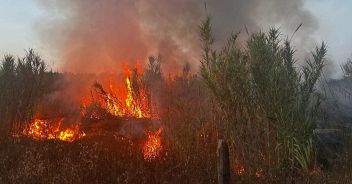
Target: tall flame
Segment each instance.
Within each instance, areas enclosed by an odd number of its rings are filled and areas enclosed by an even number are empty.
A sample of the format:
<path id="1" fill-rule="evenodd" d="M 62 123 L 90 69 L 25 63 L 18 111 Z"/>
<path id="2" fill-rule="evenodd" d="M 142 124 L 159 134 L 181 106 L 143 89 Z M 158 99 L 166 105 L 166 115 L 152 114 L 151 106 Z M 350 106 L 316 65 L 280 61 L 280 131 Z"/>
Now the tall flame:
<path id="1" fill-rule="evenodd" d="M 127 77 L 126 80 L 127 93 L 127 97 L 125 101 L 126 103 L 127 109 L 128 107 L 129 112 L 131 112 L 132 116 L 134 116 L 138 118 L 143 118 L 143 114 L 140 105 L 139 107 L 137 103 L 136 105 L 136 102 L 133 97 L 133 93 L 131 84 L 130 77 Z"/>
<path id="2" fill-rule="evenodd" d="M 146 89 L 143 87 L 139 78 L 142 74 L 142 69 L 136 65 L 136 69 L 132 70 L 126 67 L 124 71 L 125 76 L 124 81 L 124 87 L 116 88 L 112 83 L 110 79 L 107 90 L 105 90 L 102 84 L 98 83 L 97 84 L 98 91 L 100 92 L 100 96 L 97 101 L 97 99 L 91 99 L 90 103 L 97 102 L 104 109 L 110 114 L 117 117 L 123 117 L 146 118 L 152 118 L 152 107 L 148 101 Z M 82 102 L 83 112 L 90 106 L 87 103 L 87 98 L 83 98 Z"/>

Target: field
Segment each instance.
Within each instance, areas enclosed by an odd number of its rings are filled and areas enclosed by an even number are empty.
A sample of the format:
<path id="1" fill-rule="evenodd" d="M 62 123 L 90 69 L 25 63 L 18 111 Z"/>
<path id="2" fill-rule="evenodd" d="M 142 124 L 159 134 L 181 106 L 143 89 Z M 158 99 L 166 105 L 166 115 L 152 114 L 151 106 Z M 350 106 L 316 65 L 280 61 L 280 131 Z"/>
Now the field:
<path id="1" fill-rule="evenodd" d="M 324 91 L 344 82 L 352 82 L 351 78 L 347 77 L 340 81 L 327 82 L 324 77 L 324 68 L 326 60 L 327 46 L 322 42 L 302 64 L 298 66 L 290 40 L 282 39 L 281 33 L 276 29 L 250 34 L 245 44 L 240 44 L 238 40 L 239 34 L 233 34 L 221 50 L 214 50 L 211 20 L 207 18 L 200 27 L 200 36 L 202 40 L 203 54 L 199 69 L 191 69 L 189 64 L 185 63 L 183 69 L 172 75 L 163 74 L 161 57 L 150 57 L 145 65 L 121 69 L 121 75 L 105 74 L 100 76 L 96 75 L 59 73 L 47 70 L 46 64 L 35 51 L 29 50 L 26 56 L 17 60 L 12 56 L 5 56 L 0 67 L 0 183 L 217 183 L 217 160 L 216 156 L 218 140 L 223 138 L 229 144 L 231 183 L 348 183 L 351 179 L 351 157 L 350 128 L 351 118 L 334 106 L 333 90 Z M 105 82 L 106 76 L 114 76 L 123 82 Z"/>

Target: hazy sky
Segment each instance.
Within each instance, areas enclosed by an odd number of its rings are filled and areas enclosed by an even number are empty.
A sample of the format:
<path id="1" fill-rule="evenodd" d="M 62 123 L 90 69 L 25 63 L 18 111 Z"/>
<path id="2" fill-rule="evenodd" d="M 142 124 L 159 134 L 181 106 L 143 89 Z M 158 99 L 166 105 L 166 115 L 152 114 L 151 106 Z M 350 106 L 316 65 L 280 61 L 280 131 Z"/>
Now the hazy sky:
<path id="1" fill-rule="evenodd" d="M 345 62 L 348 58 L 352 57 L 352 26 L 351 22 L 352 14 L 351 8 L 352 8 L 352 0 L 309 0 L 306 5 L 308 9 L 310 9 L 314 15 L 318 18 L 320 27 L 316 34 L 316 40 L 320 41 L 321 40 L 326 41 L 328 45 L 328 49 L 329 58 L 333 60 L 338 66 L 339 69 L 341 63 Z"/>
<path id="2" fill-rule="evenodd" d="M 8 54 L 23 55 L 26 49 L 33 48 L 40 52 L 52 65 L 55 59 L 50 57 L 40 45 L 39 37 L 35 31 L 35 23 L 41 19 L 42 12 L 34 0 L 0 0 L 0 55 Z M 318 18 L 320 27 L 315 35 L 317 43 L 323 40 L 327 42 L 329 47 L 329 57 L 336 63 L 340 63 L 345 61 L 347 57 L 350 57 L 352 53 L 352 26 L 351 22 L 352 14 L 352 0 L 307 0 L 306 7 Z"/>
<path id="3" fill-rule="evenodd" d="M 36 47 L 40 44 L 37 40 L 38 37 L 36 36 L 34 30 L 33 32 L 34 23 L 40 15 L 40 11 L 32 0 L 0 0 L 0 54 L 2 55 L 10 53 L 17 54 L 23 54 L 25 49 L 32 47 Z"/>

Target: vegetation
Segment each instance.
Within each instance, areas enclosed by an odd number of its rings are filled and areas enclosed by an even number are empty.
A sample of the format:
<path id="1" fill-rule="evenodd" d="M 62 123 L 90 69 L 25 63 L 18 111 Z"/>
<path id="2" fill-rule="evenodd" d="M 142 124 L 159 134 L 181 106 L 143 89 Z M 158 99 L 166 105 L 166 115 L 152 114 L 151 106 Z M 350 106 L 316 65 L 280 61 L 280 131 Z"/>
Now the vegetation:
<path id="1" fill-rule="evenodd" d="M 307 174 L 315 166 L 314 151 L 312 144 L 313 132 L 318 115 L 319 104 L 321 99 L 314 87 L 321 75 L 324 64 L 324 58 L 327 51 L 324 43 L 312 53 L 312 59 L 308 59 L 302 68 L 296 68 L 296 61 L 294 57 L 294 51 L 289 40 L 281 40 L 279 31 L 273 28 L 267 33 L 260 32 L 252 34 L 249 38 L 245 47 L 238 46 L 237 41 L 238 34 L 233 34 L 224 48 L 219 51 L 212 50 L 213 39 L 211 32 L 211 23 L 209 17 L 201 27 L 204 53 L 201 68 L 201 73 L 225 117 L 224 122 L 224 133 L 233 146 L 235 163 L 244 164 L 253 175 L 257 172 L 259 167 L 269 174 L 276 170 L 285 175 L 300 172 Z"/>
<path id="2" fill-rule="evenodd" d="M 15 128 L 22 123 L 32 119 L 34 114 L 38 109 L 39 102 L 43 96 L 55 90 L 54 82 L 59 76 L 58 74 L 48 71 L 44 62 L 39 55 L 34 52 L 34 50 L 29 50 L 23 58 L 15 59 L 14 56 L 9 55 L 4 57 L 0 67 L 0 118 L 1 116 L 0 125 L 0 129 L 4 134 L 9 133 L 10 128 Z"/>
<path id="3" fill-rule="evenodd" d="M 346 63 L 345 62 L 342 66 L 342 69 L 344 73 L 345 77 L 349 77 L 352 76 L 352 60 L 349 58 Z"/>
<path id="4" fill-rule="evenodd" d="M 299 68 L 294 55 L 295 51 L 288 39 L 283 39 L 279 30 L 273 28 L 266 32 L 252 33 L 244 44 L 238 42 L 239 33 L 231 35 L 226 45 L 221 49 L 217 50 L 213 48 L 214 39 L 212 35 L 211 21 L 208 17 L 200 27 L 203 50 L 199 76 L 192 71 L 190 66 L 187 62 L 177 76 L 164 76 L 160 57 L 151 57 L 142 76 L 135 69 L 131 78 L 133 91 L 142 87 L 150 93 L 148 102 L 153 102 L 163 127 L 162 141 L 163 147 L 161 155 L 152 161 L 144 160 L 141 151 L 141 143 L 112 136 L 98 136 L 84 137 L 71 143 L 54 140 L 39 141 L 23 137 L 15 137 L 11 135 L 18 128 L 26 125 L 43 107 L 44 101 L 51 101 L 49 95 L 67 86 L 62 82 L 64 74 L 59 74 L 47 70 L 44 61 L 33 50 L 29 50 L 24 58 L 16 60 L 13 56 L 5 56 L 0 69 L 0 128 L 5 134 L 0 135 L 0 183 L 216 183 L 216 146 L 219 138 L 226 139 L 230 146 L 231 176 L 233 183 L 345 183 L 350 177 L 351 160 L 348 147 L 340 153 L 345 156 L 337 158 L 337 163 L 343 163 L 343 172 L 337 172 L 335 167 L 325 172 L 318 162 L 318 149 L 314 142 L 315 130 L 320 114 L 320 105 L 324 98 L 317 90 L 317 84 L 322 74 L 327 51 L 324 43 L 315 49 L 309 58 Z M 104 93 L 103 85 L 96 83 L 92 86 Z M 136 82 L 144 86 L 133 86 Z"/>

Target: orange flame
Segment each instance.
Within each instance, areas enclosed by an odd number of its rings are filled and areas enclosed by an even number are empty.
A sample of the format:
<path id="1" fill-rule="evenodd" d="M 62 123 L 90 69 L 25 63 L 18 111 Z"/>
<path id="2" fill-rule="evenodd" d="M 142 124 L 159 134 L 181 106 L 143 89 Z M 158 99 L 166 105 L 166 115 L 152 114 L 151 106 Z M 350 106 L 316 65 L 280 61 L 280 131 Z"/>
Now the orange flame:
<path id="1" fill-rule="evenodd" d="M 97 90 L 89 95 L 83 95 L 81 103 L 81 114 L 82 118 L 100 119 L 105 117 L 106 113 L 117 117 L 148 118 L 154 118 L 153 109 L 148 91 L 142 83 L 142 80 L 138 77 L 142 75 L 142 69 L 137 64 L 136 67 L 133 71 L 126 66 L 125 71 L 124 86 L 114 86 L 111 79 L 108 80 L 107 88 L 105 90 L 102 84 L 97 83 L 94 85 Z M 52 139 L 71 142 L 87 135 L 80 130 L 79 123 L 72 127 L 62 127 L 64 119 L 58 121 L 52 120 L 35 119 L 25 128 L 21 134 L 37 140 L 41 140 Z M 150 161 L 158 157 L 162 149 L 161 138 L 162 128 L 157 131 L 148 133 L 146 141 L 142 146 L 142 150 L 144 159 Z"/>
<path id="2" fill-rule="evenodd" d="M 83 106 L 82 114 L 85 116 L 86 109 L 89 107 L 89 103 L 98 102 L 98 104 L 110 114 L 117 117 L 124 117 L 147 118 L 152 118 L 152 108 L 149 102 L 147 97 L 147 93 L 143 87 L 140 80 L 138 76 L 142 75 L 142 69 L 136 65 L 136 67 L 133 71 L 126 66 L 124 70 L 125 78 L 124 80 L 125 86 L 121 88 L 116 88 L 112 83 L 110 78 L 107 86 L 106 84 L 108 90 L 103 89 L 103 85 L 98 87 L 101 92 L 100 97 L 97 99 L 99 100 L 91 98 L 91 102 L 87 102 L 87 97 L 82 98 L 82 108 Z"/>
<path id="3" fill-rule="evenodd" d="M 264 176 L 263 171 L 262 169 L 258 169 L 255 174 L 256 177 L 258 178 L 262 178 Z"/>
<path id="4" fill-rule="evenodd" d="M 161 135 L 162 129 L 159 129 L 157 132 L 153 133 L 149 133 L 147 137 L 147 139 L 144 145 L 143 146 L 143 151 L 144 159 L 148 161 L 150 161 L 158 157 L 162 148 L 161 139 Z"/>
<path id="5" fill-rule="evenodd" d="M 135 101 L 133 97 L 133 93 L 131 84 L 130 77 L 127 77 L 126 80 L 127 93 L 127 97 L 125 101 L 126 103 L 126 105 L 130 113 L 134 116 L 138 118 L 143 118 L 143 114 L 141 109 Z"/>
<path id="6" fill-rule="evenodd" d="M 71 142 L 78 138 L 85 136 L 84 132 L 79 131 L 79 126 L 76 126 L 72 129 L 68 129 L 61 131 L 60 129 L 63 119 L 55 123 L 50 124 L 48 120 L 35 119 L 27 128 L 23 130 L 23 135 L 25 135 L 32 138 L 37 140 L 52 139 L 56 139 L 64 141 Z"/>
<path id="7" fill-rule="evenodd" d="M 235 174 L 238 176 L 243 176 L 245 173 L 245 169 L 243 165 L 238 165 L 240 166 L 236 166 L 235 170 Z"/>

